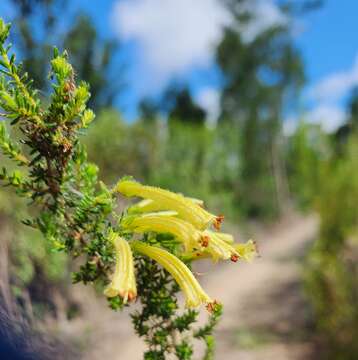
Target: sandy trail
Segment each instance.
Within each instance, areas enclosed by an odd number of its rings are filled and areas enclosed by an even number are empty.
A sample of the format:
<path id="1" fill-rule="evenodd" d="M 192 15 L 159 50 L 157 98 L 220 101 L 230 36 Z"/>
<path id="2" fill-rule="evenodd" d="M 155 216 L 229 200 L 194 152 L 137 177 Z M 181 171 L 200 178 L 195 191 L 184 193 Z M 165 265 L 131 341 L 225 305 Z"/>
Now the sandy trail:
<path id="1" fill-rule="evenodd" d="M 223 301 L 225 312 L 217 331 L 217 348 L 216 359 L 235 360 L 273 359 L 278 360 L 308 359 L 313 353 L 313 347 L 303 333 L 309 321 L 304 300 L 302 286 L 300 279 L 302 270 L 299 260 L 314 237 L 317 231 L 317 219 L 311 218 L 296 218 L 277 225 L 276 229 L 267 234 L 263 233 L 259 235 L 258 240 L 261 258 L 250 264 L 243 264 L 237 269 L 227 266 L 212 274 L 205 287 L 209 293 Z M 224 292 L 220 284 L 230 281 L 230 287 L 226 286 Z"/>
<path id="2" fill-rule="evenodd" d="M 307 325 L 306 309 L 303 298 L 300 280 L 301 265 L 298 260 L 317 232 L 317 219 L 313 217 L 295 217 L 276 225 L 273 229 L 255 235 L 262 257 L 250 264 L 230 264 L 218 266 L 200 279 L 204 287 L 211 296 L 220 300 L 224 305 L 224 316 L 217 330 L 217 341 L 216 360 L 244 360 L 269 359 L 282 360 L 308 359 L 313 353 L 313 347 L 303 331 Z M 69 337 L 86 333 L 80 345 L 84 352 L 83 359 L 96 360 L 108 358 L 141 360 L 144 347 L 142 341 L 134 336 L 128 313 L 114 313 L 106 307 L 102 300 L 85 302 L 83 321 L 71 321 L 65 331 Z M 82 296 L 88 292 L 78 287 L 78 293 Z M 86 326 L 82 323 L 86 318 Z"/>

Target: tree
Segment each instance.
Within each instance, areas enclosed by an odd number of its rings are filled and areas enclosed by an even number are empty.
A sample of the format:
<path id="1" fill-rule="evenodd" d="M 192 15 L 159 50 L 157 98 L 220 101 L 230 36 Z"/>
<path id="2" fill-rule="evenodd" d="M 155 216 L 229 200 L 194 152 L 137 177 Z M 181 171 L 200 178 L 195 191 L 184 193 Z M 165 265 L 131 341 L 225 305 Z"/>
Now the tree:
<path id="1" fill-rule="evenodd" d="M 13 20 L 16 30 L 13 34 L 19 52 L 21 56 L 24 70 L 30 74 L 35 86 L 42 90 L 46 90 L 46 77 L 49 70 L 48 64 L 51 57 L 51 44 L 53 40 L 60 37 L 58 26 L 59 18 L 55 16 L 56 12 L 61 8 L 61 12 L 66 12 L 67 8 L 67 0 L 9 0 L 14 10 Z M 37 28 L 36 34 L 32 29 Z"/>
<path id="2" fill-rule="evenodd" d="M 350 98 L 348 102 L 347 110 L 348 116 L 346 122 L 339 127 L 333 135 L 334 144 L 335 146 L 335 150 L 337 155 L 341 155 L 345 151 L 345 147 L 350 138 L 353 133 L 358 131 L 358 88 L 353 88 Z"/>
<path id="3" fill-rule="evenodd" d="M 357 127 L 358 125 L 358 87 L 357 87 L 353 89 L 349 103 L 349 121 L 352 125 L 352 127 Z"/>
<path id="4" fill-rule="evenodd" d="M 310 124 L 300 121 L 296 130 L 287 140 L 286 159 L 290 186 L 290 190 L 300 208 L 306 210 L 312 208 L 316 199 L 318 191 L 320 188 L 320 167 L 325 154 L 329 153 L 329 149 L 328 135 L 323 131 L 319 125 L 314 124 Z"/>
<path id="5" fill-rule="evenodd" d="M 118 64 L 116 70 L 113 66 L 113 58 L 118 46 L 113 40 L 100 39 L 96 30 L 89 17 L 84 14 L 80 14 L 76 19 L 75 23 L 66 36 L 64 43 L 64 47 L 71 55 L 71 59 L 76 69 L 76 75 L 90 84 L 92 101 L 91 99 L 90 104 L 94 108 L 103 107 L 107 107 L 112 105 L 123 84 L 121 77 L 121 67 L 118 72 Z"/>
<path id="6" fill-rule="evenodd" d="M 235 20 L 230 26 L 225 29 L 223 38 L 217 49 L 217 62 L 222 72 L 224 79 L 224 83 L 221 100 L 222 110 L 220 121 L 229 121 L 238 122 L 241 134 L 242 144 L 240 151 L 241 159 L 241 170 L 237 186 L 240 192 L 245 194 L 246 209 L 249 215 L 255 216 L 267 212 L 283 211 L 287 198 L 287 190 L 282 157 L 281 122 L 285 109 L 284 104 L 292 99 L 304 82 L 304 75 L 302 62 L 298 51 L 293 45 L 289 30 L 289 24 L 280 24 L 269 28 L 249 40 L 245 37 L 245 30 L 254 19 L 251 13 L 242 7 L 246 2 L 241 0 L 227 2 Z"/>
<path id="7" fill-rule="evenodd" d="M 160 107 L 157 102 L 150 98 L 143 98 L 139 103 L 138 109 L 139 111 L 139 116 L 141 120 L 147 123 L 152 123 L 157 119 L 159 111 L 160 111 Z"/>
<path id="8" fill-rule="evenodd" d="M 168 113 L 168 117 L 169 121 L 173 120 L 189 124 L 203 125 L 205 121 L 206 115 L 205 110 L 195 103 L 192 97 L 190 90 L 187 86 L 179 86 L 176 84 L 172 84 L 165 92 L 163 96 L 162 104 L 162 108 Z"/>
<path id="9" fill-rule="evenodd" d="M 68 0 L 11 0 L 15 13 L 13 21 L 18 29 L 14 36 L 16 44 L 22 59 L 24 70 L 29 73 L 34 82 L 35 87 L 48 92 L 47 84 L 48 64 L 51 57 L 53 43 L 61 44 L 71 52 L 71 60 L 76 66 L 78 76 L 90 84 L 92 96 L 90 102 L 91 107 L 109 106 L 113 104 L 123 84 L 121 79 L 122 67 L 117 64 L 116 69 L 113 64 L 115 54 L 119 48 L 118 44 L 112 39 L 103 39 L 99 37 L 98 33 L 89 16 L 83 13 L 72 15 L 67 6 Z M 60 17 L 54 15 L 60 10 L 66 16 L 62 16 L 63 21 L 59 21 Z M 31 30 L 36 28 L 36 32 Z M 66 29 L 64 34 L 62 29 Z"/>

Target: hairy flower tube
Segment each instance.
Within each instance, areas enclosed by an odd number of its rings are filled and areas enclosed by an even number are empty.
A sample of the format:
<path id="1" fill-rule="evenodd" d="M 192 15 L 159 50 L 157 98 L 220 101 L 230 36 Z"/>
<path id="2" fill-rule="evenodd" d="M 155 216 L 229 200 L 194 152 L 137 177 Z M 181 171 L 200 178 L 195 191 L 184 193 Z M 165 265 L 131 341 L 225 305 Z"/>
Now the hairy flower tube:
<path id="1" fill-rule="evenodd" d="M 105 296 L 109 297 L 122 296 L 124 304 L 125 302 L 135 299 L 137 295 L 137 291 L 134 270 L 134 265 L 132 252 L 128 242 L 124 239 L 116 234 L 112 234 L 111 237 L 115 250 L 116 260 L 115 271 L 113 275 L 111 283 L 107 287 L 104 292 Z"/>
<path id="2" fill-rule="evenodd" d="M 177 212 L 179 217 L 184 220 L 189 222 L 199 230 L 203 230 L 212 224 L 218 229 L 223 220 L 223 216 L 216 216 L 208 212 L 190 198 L 187 198 L 180 194 L 175 193 L 156 187 L 143 185 L 138 182 L 131 180 L 120 180 L 117 184 L 115 190 L 124 195 L 130 197 L 136 196 L 141 198 L 153 200 L 156 204 L 156 210 L 173 210 Z"/>
<path id="3" fill-rule="evenodd" d="M 245 244 L 239 243 L 232 245 L 239 254 L 240 258 L 241 258 L 247 261 L 252 261 L 258 254 L 257 247 L 256 243 L 252 240 L 248 240 Z"/>
<path id="4" fill-rule="evenodd" d="M 210 236 L 214 235 L 219 238 L 225 242 L 229 244 L 233 244 L 234 243 L 234 239 L 233 235 L 226 233 L 219 232 L 215 232 L 208 230 L 206 230 L 206 233 Z"/>
<path id="5" fill-rule="evenodd" d="M 200 306 L 202 304 L 206 304 L 210 309 L 210 304 L 214 303 L 204 291 L 188 267 L 180 260 L 175 256 L 167 251 L 158 247 L 148 245 L 140 241 L 136 241 L 131 244 L 133 249 L 134 250 L 149 257 L 157 262 L 172 275 L 185 295 L 186 301 L 186 307 L 191 308 Z"/>
<path id="6" fill-rule="evenodd" d="M 205 252 L 209 253 L 214 261 L 218 261 L 220 259 L 225 260 L 230 259 L 235 262 L 239 259 L 240 255 L 236 249 L 230 244 L 222 239 L 219 234 L 214 232 L 204 231 L 204 236 L 208 236 L 208 245 L 205 250 Z"/>
<path id="7" fill-rule="evenodd" d="M 178 213 L 171 211 L 167 211 L 165 212 L 160 212 L 128 216 L 122 219 L 121 224 L 124 229 L 139 233 L 153 232 L 162 233 L 169 233 L 175 236 L 178 240 L 182 242 L 186 251 L 190 251 L 193 249 L 201 248 L 202 232 L 196 229 L 193 225 L 188 222 L 174 216 Z"/>
<path id="8" fill-rule="evenodd" d="M 153 212 L 162 211 L 163 209 L 162 205 L 159 203 L 150 199 L 145 199 L 141 201 L 128 208 L 128 213 L 142 213 Z M 186 197 L 186 199 L 191 201 L 195 204 L 199 205 L 201 207 L 205 206 L 204 205 L 204 201 L 199 199 L 194 198 Z"/>
<path id="9" fill-rule="evenodd" d="M 238 260 L 244 260 L 249 262 L 253 260 L 258 254 L 256 245 L 254 241 L 250 240 L 245 243 L 238 243 L 230 244 L 226 243 L 220 239 L 222 233 L 211 233 L 208 237 L 208 247 L 203 251 L 194 251 L 183 254 L 182 258 L 189 260 L 198 260 L 206 258 L 211 258 L 215 261 L 229 259 L 235 262 Z M 216 235 L 213 238 L 212 234 Z"/>

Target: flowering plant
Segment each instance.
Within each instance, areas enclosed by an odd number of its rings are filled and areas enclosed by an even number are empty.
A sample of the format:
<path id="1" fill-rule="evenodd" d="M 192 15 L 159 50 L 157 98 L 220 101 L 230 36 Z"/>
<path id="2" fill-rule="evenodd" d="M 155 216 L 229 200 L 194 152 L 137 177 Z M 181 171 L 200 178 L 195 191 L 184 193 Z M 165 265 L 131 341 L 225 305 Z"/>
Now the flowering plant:
<path id="1" fill-rule="evenodd" d="M 16 64 L 14 55 L 9 56 L 10 45 L 5 46 L 10 27 L 0 19 L 0 108 L 4 111 L 1 115 L 6 121 L 0 122 L 0 147 L 4 155 L 12 159 L 16 170 L 1 168 L 0 179 L 4 184 L 14 187 L 18 195 L 28 200 L 33 209 L 31 218 L 24 220 L 25 224 L 41 231 L 47 241 L 51 243 L 54 250 L 66 252 L 74 258 L 82 258 L 82 265 L 73 275 L 73 282 L 97 283 L 104 288 L 104 293 L 113 309 L 119 309 L 139 298 L 143 308 L 132 315 L 135 329 L 139 336 L 144 337 L 150 349 L 145 353 L 145 359 L 164 359 L 167 353 L 174 353 L 180 359 L 191 359 L 193 349 L 187 333 L 192 330 L 192 336 L 207 343 L 207 359 L 212 358 L 213 348 L 212 331 L 222 311 L 221 305 L 206 294 L 193 274 L 190 267 L 192 261 L 209 257 L 215 260 L 251 260 L 256 254 L 255 243 L 235 244 L 231 235 L 219 232 L 223 216 L 215 216 L 204 209 L 202 201 L 190 198 L 159 188 L 144 185 L 125 176 L 112 188 L 98 180 L 98 169 L 96 165 L 88 162 L 86 152 L 78 139 L 79 134 L 92 122 L 95 115 L 86 105 L 91 93 L 84 82 L 77 84 L 74 70 L 67 60 L 67 54 L 54 49 L 50 77 L 53 92 L 48 100 L 41 99 L 37 91 L 33 89 L 27 75 L 21 73 L 21 67 Z M 191 329 L 197 314 L 196 308 L 204 303 L 211 314 L 208 324 L 198 329 Z M 117 196 L 138 197 L 143 199 L 122 212 L 117 211 Z M 176 294 L 180 288 L 184 294 L 187 310 L 179 314 Z M 10 127 L 16 128 L 20 134 L 20 140 L 15 142 L 9 134 Z"/>

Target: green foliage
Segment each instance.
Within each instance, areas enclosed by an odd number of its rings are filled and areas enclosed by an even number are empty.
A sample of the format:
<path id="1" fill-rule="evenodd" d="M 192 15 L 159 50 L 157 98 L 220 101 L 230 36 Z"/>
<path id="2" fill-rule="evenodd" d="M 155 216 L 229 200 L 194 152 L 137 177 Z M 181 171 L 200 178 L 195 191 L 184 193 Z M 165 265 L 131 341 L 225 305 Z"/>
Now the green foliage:
<path id="1" fill-rule="evenodd" d="M 206 360 L 212 360 L 214 357 L 215 344 L 215 340 L 212 334 L 212 333 L 220 318 L 222 314 L 222 306 L 219 305 L 214 309 L 213 314 L 206 325 L 196 331 L 194 335 L 195 338 L 204 340 L 206 344 L 207 348 L 206 351 L 204 358 Z"/>
<path id="2" fill-rule="evenodd" d="M 285 167 L 283 161 L 283 153 L 281 127 L 281 119 L 287 102 L 293 100 L 304 80 L 303 67 L 299 52 L 294 46 L 290 37 L 289 25 L 275 25 L 249 39 L 241 29 L 250 26 L 255 16 L 250 11 L 249 1 L 243 0 L 231 0 L 224 2 L 232 13 L 235 20 L 225 29 L 223 37 L 216 51 L 217 62 L 225 79 L 221 97 L 221 112 L 220 120 L 238 124 L 238 132 L 237 136 L 241 138 L 239 153 L 241 164 L 238 175 L 238 183 L 235 194 L 239 201 L 243 200 L 242 204 L 244 213 L 251 217 L 274 217 L 284 212 L 287 199 Z M 242 193 L 246 194 L 244 199 L 239 198 Z"/>
<path id="3" fill-rule="evenodd" d="M 21 288 L 28 287 L 35 278 L 36 276 L 36 272 L 41 266 L 41 271 L 45 274 L 48 281 L 54 283 L 59 283 L 63 278 L 66 273 L 67 261 L 65 254 L 59 254 L 53 251 L 52 243 L 44 243 L 42 238 L 34 231 L 23 231 L 16 234 L 13 239 L 11 246 L 14 249 L 12 262 L 13 269 L 12 270 L 17 279 L 17 285 Z"/>
<path id="4" fill-rule="evenodd" d="M 193 349 L 190 339 L 193 338 L 206 342 L 207 350 L 204 359 L 208 360 L 213 358 L 215 343 L 212 333 L 222 313 L 222 307 L 218 304 L 214 305 L 212 314 L 207 324 L 200 328 L 193 328 L 197 320 L 198 312 L 193 310 L 186 310 L 181 314 L 177 314 L 178 305 L 177 300 L 173 295 L 177 293 L 179 289 L 177 285 L 167 273 L 159 268 L 157 264 L 150 260 L 143 258 L 139 258 L 137 267 L 142 276 L 138 284 L 138 290 L 142 294 L 141 301 L 143 306 L 141 310 L 132 315 L 134 325 L 137 333 L 145 339 L 146 343 L 150 344 L 150 348 L 145 355 L 145 359 L 165 359 L 167 354 L 174 353 L 178 359 L 184 360 L 190 359 L 193 353 Z"/>
<path id="5" fill-rule="evenodd" d="M 194 103 L 190 90 L 186 86 L 180 89 L 175 87 L 171 88 L 169 87 L 164 96 L 164 100 L 167 108 L 169 121 L 172 120 L 186 123 L 190 124 L 203 125 L 205 121 L 206 113 L 201 107 Z"/>
<path id="6" fill-rule="evenodd" d="M 15 25 L 11 35 L 16 45 L 17 50 L 23 60 L 22 65 L 24 71 L 29 73 L 37 89 L 45 90 L 47 85 L 47 81 L 46 77 L 49 69 L 49 61 L 52 52 L 50 44 L 53 38 L 59 36 L 60 31 L 59 18 L 55 15 L 60 8 L 62 12 L 66 10 L 67 0 L 8 0 L 13 11 L 11 13 L 11 20 Z M 38 31 L 33 31 L 35 26 Z"/>
<path id="7" fill-rule="evenodd" d="M 19 132 L 19 142 L 11 139 L 2 123 L 0 130 L 0 146 L 5 156 L 12 160 L 14 169 L 3 168 L 0 179 L 3 183 L 15 189 L 18 195 L 28 200 L 32 215 L 22 223 L 43 233 L 45 242 L 33 241 L 28 237 L 17 244 L 16 264 L 18 277 L 24 285 L 34 281 L 38 269 L 31 267 L 37 262 L 41 263 L 48 278 L 56 281 L 67 257 L 51 257 L 51 251 L 66 253 L 73 258 L 79 258 L 83 263 L 73 274 L 73 282 L 93 283 L 101 288 L 109 282 L 115 258 L 115 251 L 111 238 L 121 235 L 127 245 L 132 235 L 120 227 L 122 214 L 116 212 L 117 202 L 115 192 L 98 179 L 98 166 L 87 161 L 87 154 L 78 137 L 94 118 L 94 113 L 86 108 L 90 95 L 87 83 L 76 83 L 73 68 L 67 60 L 67 53 L 54 49 L 50 75 L 52 91 L 48 103 L 42 102 L 27 77 L 16 64 L 14 55 L 9 57 L 10 46 L 4 45 L 9 33 L 9 28 L 0 18 L 0 56 L 1 60 L 0 105 L 4 112 L 1 116 L 11 121 L 11 126 Z M 141 312 L 133 315 L 133 322 L 138 335 L 144 336 L 150 350 L 144 355 L 146 359 L 164 359 L 168 353 L 175 353 L 178 359 L 190 359 L 193 353 L 190 337 L 183 335 L 182 339 L 176 340 L 175 333 L 184 334 L 196 320 L 196 312 L 188 311 L 181 315 L 177 314 L 177 286 L 169 274 L 148 260 L 138 258 L 137 276 L 139 295 L 142 305 Z M 221 305 L 209 303 L 213 315 L 207 326 L 201 330 L 196 337 L 204 340 L 208 345 L 208 353 L 212 353 L 213 345 L 211 333 L 221 311 Z M 175 254 L 177 245 L 176 239 L 161 239 L 160 244 Z M 116 310 L 123 308 L 123 303 L 117 295 L 109 300 L 110 307 Z M 160 238 L 149 238 L 145 236 L 143 241 L 158 242 Z M 32 263 L 26 260 L 27 256 L 33 259 Z M 183 266 L 180 271 L 190 271 Z"/>
<path id="8" fill-rule="evenodd" d="M 142 310 L 132 315 L 133 322 L 137 333 L 141 336 L 145 338 L 146 343 L 150 344 L 150 348 L 145 355 L 145 359 L 165 359 L 165 355 L 176 351 L 178 359 L 187 359 L 186 352 L 191 349 L 190 345 L 184 346 L 184 343 L 177 344 L 177 336 L 170 335 L 175 333 L 182 334 L 190 329 L 191 324 L 195 322 L 197 313 L 189 309 L 183 316 L 174 316 L 178 307 L 177 300 L 172 296 L 179 291 L 178 286 L 166 272 L 160 269 L 156 263 L 141 257 L 138 261 L 137 267 L 142 276 L 138 284 L 138 291 L 142 294 L 141 301 L 143 305 Z"/>
<path id="9" fill-rule="evenodd" d="M 119 174 L 131 174 L 136 178 L 150 180 L 148 176 L 148 171 L 154 171 L 155 161 L 158 146 L 157 142 L 157 128 L 151 126 L 145 127 L 142 123 L 128 124 L 123 121 L 118 112 L 112 109 L 108 109 L 100 112 L 98 116 L 98 120 L 91 126 L 83 140 L 87 147 L 90 159 L 98 164 L 101 170 L 100 175 L 101 179 L 108 183 L 112 183 L 117 180 Z"/>
<path id="10" fill-rule="evenodd" d="M 212 145 L 213 135 L 209 130 L 193 125 L 184 125 L 179 122 L 172 121 L 169 126 L 167 137 L 162 139 L 159 150 L 160 152 L 157 161 L 158 165 L 162 163 L 163 167 L 159 173 L 154 172 L 150 175 L 154 182 L 164 187 L 170 187 L 178 191 L 181 185 L 183 192 L 192 194 L 199 197 L 205 197 L 210 191 L 210 180 L 211 176 L 208 162 Z"/>
<path id="11" fill-rule="evenodd" d="M 132 174 L 138 178 L 165 188 L 169 188 L 199 198 L 205 198 L 208 205 L 219 212 L 227 214 L 229 218 L 234 218 L 240 208 L 240 203 L 244 197 L 244 193 L 240 191 L 238 204 L 234 200 L 235 194 L 233 190 L 238 186 L 239 156 L 238 150 L 239 146 L 237 135 L 230 124 L 222 124 L 215 128 L 185 124 L 173 120 L 168 127 L 158 121 L 149 122 L 141 121 L 130 123 L 124 122 L 117 111 L 108 109 L 100 112 L 97 119 L 89 129 L 83 140 L 87 146 L 90 160 L 99 165 L 101 179 L 109 183 L 113 183 L 119 174 Z"/>
<path id="12" fill-rule="evenodd" d="M 329 145 L 327 135 L 325 135 L 319 127 L 302 122 L 300 122 L 298 127 L 292 136 L 289 138 L 286 155 L 287 156 L 288 172 L 290 189 L 294 197 L 300 208 L 306 210 L 311 209 L 315 202 L 320 185 L 320 170 L 322 162 L 328 156 Z"/>
<path id="13" fill-rule="evenodd" d="M 321 224 L 319 236 L 308 257 L 305 275 L 307 292 L 313 306 L 319 332 L 322 334 L 326 351 L 325 358 L 336 359 L 356 359 L 358 355 L 358 349 L 356 340 L 358 335 L 358 311 L 357 307 L 358 295 L 358 260 L 357 256 L 358 244 L 358 215 L 357 210 L 358 188 L 358 141 L 356 133 L 346 145 L 344 154 L 338 157 L 333 156 L 324 164 L 322 169 L 317 207 L 321 218 Z"/>
<path id="14" fill-rule="evenodd" d="M 71 63 L 75 66 L 78 77 L 89 83 L 91 90 L 91 98 L 88 104 L 96 109 L 102 106 L 110 106 L 113 102 L 121 87 L 123 85 L 119 78 L 119 74 L 121 70 L 118 66 L 114 67 L 112 63 L 113 56 L 118 47 L 115 41 L 100 38 L 96 29 L 88 16 L 81 14 L 74 19 L 74 24 L 65 36 L 64 47 L 69 51 Z M 112 81 L 115 76 L 117 81 Z"/>
<path id="15" fill-rule="evenodd" d="M 65 0 L 7 0 L 12 4 L 11 20 L 16 26 L 16 31 L 12 33 L 16 44 L 16 48 L 23 61 L 22 66 L 34 81 L 35 87 L 45 92 L 49 91 L 47 77 L 52 50 L 51 44 L 55 43 L 69 51 L 71 62 L 76 69 L 76 74 L 91 86 L 91 98 L 88 103 L 96 109 L 101 106 L 109 106 L 113 103 L 123 84 L 119 79 L 122 69 L 117 63 L 114 67 L 112 61 L 118 48 L 118 41 L 101 37 L 88 14 L 77 11 L 73 14 L 69 1 Z M 112 81 L 113 77 L 117 77 L 117 81 Z M 61 8 L 61 16 L 57 15 Z"/>

